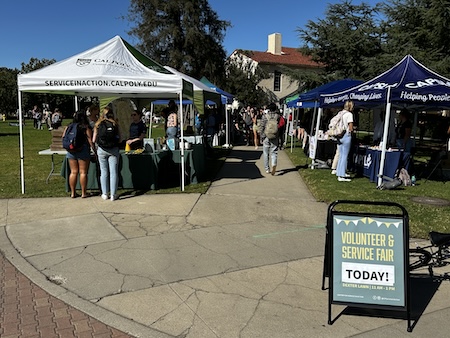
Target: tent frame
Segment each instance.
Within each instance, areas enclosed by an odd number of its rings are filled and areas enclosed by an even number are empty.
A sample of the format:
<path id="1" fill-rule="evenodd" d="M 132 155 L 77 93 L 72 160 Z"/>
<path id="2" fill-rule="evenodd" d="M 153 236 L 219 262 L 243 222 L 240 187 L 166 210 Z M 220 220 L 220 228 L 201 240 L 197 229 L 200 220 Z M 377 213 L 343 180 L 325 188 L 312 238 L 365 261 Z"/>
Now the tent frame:
<path id="1" fill-rule="evenodd" d="M 75 96 L 75 109 L 78 110 L 77 96 L 96 96 L 102 99 L 108 99 L 112 100 L 120 97 L 133 98 L 165 98 L 178 99 L 182 102 L 183 96 L 193 99 L 193 83 L 180 76 L 166 69 L 137 50 L 119 36 L 115 37 L 88 50 L 58 62 L 26 74 L 17 74 L 18 90 L 19 124 L 20 168 L 21 192 L 25 195 L 24 153 L 22 93 L 27 92 L 71 95 Z M 181 161 L 181 191 L 185 190 L 185 171 L 184 122 L 181 118 L 181 141 L 180 145 Z M 95 84 L 97 83 L 110 82 L 111 87 Z M 182 116 L 182 106 L 179 104 L 179 116 Z M 52 81 L 56 85 L 48 87 Z M 134 81 L 138 83 L 138 87 L 134 85 Z M 121 57 L 116 60 L 117 54 Z M 73 74 L 71 78 L 66 75 Z M 61 72 L 65 69 L 67 73 Z"/>

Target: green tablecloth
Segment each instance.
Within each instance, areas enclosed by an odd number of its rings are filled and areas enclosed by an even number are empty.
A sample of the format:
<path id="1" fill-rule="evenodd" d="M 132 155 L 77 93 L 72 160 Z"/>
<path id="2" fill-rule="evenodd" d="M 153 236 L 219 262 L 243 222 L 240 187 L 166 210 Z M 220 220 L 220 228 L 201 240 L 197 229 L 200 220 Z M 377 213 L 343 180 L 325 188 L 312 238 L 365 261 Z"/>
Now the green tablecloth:
<path id="1" fill-rule="evenodd" d="M 153 153 L 131 154 L 127 154 L 121 151 L 119 162 L 119 187 L 127 189 L 144 190 L 167 188 L 181 186 L 181 150 L 172 151 L 168 150 Z M 196 184 L 204 177 L 205 171 L 205 154 L 203 145 L 193 145 L 192 149 L 184 151 L 185 173 L 185 184 Z M 94 157 L 92 156 L 88 174 L 88 189 L 99 189 L 100 185 L 99 180 L 99 165 Z M 66 190 L 70 191 L 68 180 L 70 168 L 66 157 L 61 169 L 61 175 L 66 178 Z M 79 189 L 79 181 L 77 185 Z"/>

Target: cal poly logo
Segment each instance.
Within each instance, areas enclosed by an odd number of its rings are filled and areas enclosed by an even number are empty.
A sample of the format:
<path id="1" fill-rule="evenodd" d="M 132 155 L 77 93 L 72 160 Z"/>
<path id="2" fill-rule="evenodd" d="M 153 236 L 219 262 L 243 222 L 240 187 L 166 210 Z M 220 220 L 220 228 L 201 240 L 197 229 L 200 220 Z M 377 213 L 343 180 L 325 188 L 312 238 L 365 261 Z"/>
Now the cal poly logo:
<path id="1" fill-rule="evenodd" d="M 89 65 L 91 61 L 91 59 L 77 59 L 76 64 L 77 66 L 82 67 Z"/>

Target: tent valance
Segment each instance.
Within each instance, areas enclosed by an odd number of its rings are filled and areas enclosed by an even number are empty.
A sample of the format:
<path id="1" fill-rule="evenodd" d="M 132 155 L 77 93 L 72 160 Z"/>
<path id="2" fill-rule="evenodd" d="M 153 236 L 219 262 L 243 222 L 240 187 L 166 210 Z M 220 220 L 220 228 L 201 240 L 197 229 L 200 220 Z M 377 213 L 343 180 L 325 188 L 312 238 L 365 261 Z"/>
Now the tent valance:
<path id="1" fill-rule="evenodd" d="M 300 93 L 295 99 L 287 101 L 287 107 L 291 108 L 295 107 L 302 108 L 312 108 L 319 105 L 314 102 L 320 100 L 320 94 L 334 93 L 343 90 L 351 88 L 363 82 L 359 80 L 349 79 L 344 79 L 342 80 L 338 80 L 327 83 L 313 89 L 304 93 Z"/>

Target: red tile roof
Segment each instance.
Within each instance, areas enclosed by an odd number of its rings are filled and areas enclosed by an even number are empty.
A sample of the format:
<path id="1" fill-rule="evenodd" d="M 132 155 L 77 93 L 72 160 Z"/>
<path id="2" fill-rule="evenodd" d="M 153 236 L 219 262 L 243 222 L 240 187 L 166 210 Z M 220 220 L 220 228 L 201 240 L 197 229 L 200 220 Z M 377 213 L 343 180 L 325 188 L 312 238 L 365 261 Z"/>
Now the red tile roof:
<path id="1" fill-rule="evenodd" d="M 236 50 L 239 52 L 249 57 L 255 61 L 259 63 L 272 64 L 283 64 L 281 65 L 316 67 L 320 67 L 320 65 L 312 60 L 310 56 L 303 55 L 297 48 L 286 47 L 282 47 L 282 55 L 277 55 L 267 52 L 256 51 L 248 50 Z"/>

